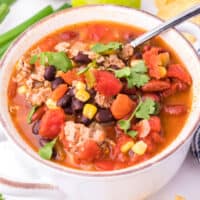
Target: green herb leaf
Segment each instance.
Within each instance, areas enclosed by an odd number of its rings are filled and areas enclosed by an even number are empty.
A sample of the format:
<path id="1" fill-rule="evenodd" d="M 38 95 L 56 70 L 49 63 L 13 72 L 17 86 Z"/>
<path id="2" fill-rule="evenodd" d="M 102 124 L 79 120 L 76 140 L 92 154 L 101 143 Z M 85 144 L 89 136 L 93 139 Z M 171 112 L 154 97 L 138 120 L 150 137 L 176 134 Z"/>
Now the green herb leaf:
<path id="1" fill-rule="evenodd" d="M 41 157 L 46 160 L 50 160 L 53 154 L 53 149 L 56 143 L 57 139 L 56 137 L 55 139 L 50 142 L 46 144 L 41 148 L 40 149 L 38 153 L 39 153 L 40 157 Z"/>
<path id="2" fill-rule="evenodd" d="M 132 72 L 131 74 L 127 79 L 128 84 L 128 88 L 132 88 L 134 86 L 138 87 L 138 88 L 146 84 L 150 79 L 148 75 L 139 73 Z"/>
<path id="3" fill-rule="evenodd" d="M 33 106 L 28 114 L 27 119 L 27 123 L 30 124 L 32 119 L 33 114 L 35 113 L 38 107 L 36 104 L 35 106 Z"/>
<path id="4" fill-rule="evenodd" d="M 149 98 L 147 99 L 143 102 L 142 102 L 140 106 L 137 110 L 135 114 L 136 118 L 145 119 L 149 119 L 150 115 L 155 113 L 156 109 L 156 104 L 154 100 L 153 102 L 153 100 Z"/>
<path id="5" fill-rule="evenodd" d="M 133 130 L 131 130 L 127 132 L 127 136 L 128 135 L 133 138 L 137 136 L 138 132 Z"/>
<path id="6" fill-rule="evenodd" d="M 0 194 L 0 200 L 5 200 L 5 199 L 1 193 Z"/>
<path id="7" fill-rule="evenodd" d="M 135 64 L 131 67 L 125 67 L 121 69 L 117 70 L 111 70 L 114 71 L 116 77 L 119 78 L 126 78 L 128 83 L 128 87 L 131 88 L 135 86 L 139 88 L 140 87 L 146 84 L 150 79 L 148 75 L 146 74 L 147 70 L 147 68 L 143 60 L 138 60 L 140 61 L 136 61 Z"/>
<path id="8" fill-rule="evenodd" d="M 147 68 L 144 61 L 142 60 L 137 60 L 131 67 L 131 71 L 137 73 L 146 73 L 147 72 Z"/>
<path id="9" fill-rule="evenodd" d="M 30 58 L 30 62 L 28 62 L 32 65 L 35 64 L 38 59 L 38 55 L 34 55 Z"/>
<path id="10" fill-rule="evenodd" d="M 48 64 L 51 65 L 55 66 L 57 70 L 62 70 L 60 71 L 66 72 L 72 68 L 72 63 L 70 59 L 66 56 L 65 52 L 48 52 L 47 54 L 48 60 Z"/>
<path id="11" fill-rule="evenodd" d="M 35 63 L 39 57 L 40 61 L 40 64 L 45 66 L 46 64 L 51 65 L 52 65 L 58 70 L 62 70 L 60 71 L 66 72 L 72 68 L 72 63 L 70 59 L 69 59 L 65 53 L 66 52 L 43 52 L 37 55 L 32 56 L 30 60 L 30 64 L 35 64 Z"/>
<path id="12" fill-rule="evenodd" d="M 130 127 L 131 125 L 129 120 L 120 120 L 119 122 L 118 120 L 119 127 L 126 132 L 127 132 L 127 131 Z"/>
<path id="13" fill-rule="evenodd" d="M 118 78 L 129 77 L 131 73 L 131 68 L 129 67 L 125 67 L 123 68 L 118 70 L 114 70 L 115 76 Z"/>
<path id="14" fill-rule="evenodd" d="M 104 54 L 109 53 L 111 51 L 115 51 L 119 49 L 120 47 L 121 49 L 122 44 L 118 42 L 111 42 L 107 44 L 97 43 L 91 48 L 91 50 L 97 53 Z"/>

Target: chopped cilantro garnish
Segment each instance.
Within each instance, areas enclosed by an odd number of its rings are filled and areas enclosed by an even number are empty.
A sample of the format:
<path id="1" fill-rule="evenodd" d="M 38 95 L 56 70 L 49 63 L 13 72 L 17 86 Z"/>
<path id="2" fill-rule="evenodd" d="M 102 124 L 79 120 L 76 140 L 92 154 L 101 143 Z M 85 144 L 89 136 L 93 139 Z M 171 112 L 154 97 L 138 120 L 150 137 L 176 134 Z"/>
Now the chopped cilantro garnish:
<path id="1" fill-rule="evenodd" d="M 56 137 L 55 139 L 47 143 L 41 148 L 40 149 L 38 153 L 39 153 L 40 157 L 44 158 L 42 159 L 50 160 L 53 154 L 53 149 L 56 143 L 57 139 Z"/>
<path id="2" fill-rule="evenodd" d="M 149 119 L 150 115 L 155 113 L 156 109 L 156 104 L 154 100 L 153 102 L 153 100 L 149 98 L 145 100 L 137 110 L 135 114 L 136 119 L 137 118 L 144 119 Z"/>
<path id="3" fill-rule="evenodd" d="M 103 54 L 110 53 L 110 51 L 115 51 L 121 48 L 122 44 L 118 42 L 111 42 L 107 44 L 97 43 L 93 46 L 92 46 L 91 50 L 96 53 Z"/>
<path id="4" fill-rule="evenodd" d="M 48 64 L 48 65 L 52 65 L 58 70 L 62 70 L 60 71 L 66 72 L 72 68 L 72 63 L 70 59 L 69 59 L 65 53 L 66 52 L 43 52 L 37 55 L 32 56 L 30 60 L 30 64 L 35 64 L 35 62 L 39 59 L 41 65 L 45 65 L 44 66 Z"/>
<path id="5" fill-rule="evenodd" d="M 135 131 L 129 130 L 131 126 L 131 121 L 135 115 L 136 118 L 143 119 L 149 119 L 149 118 L 151 114 L 155 114 L 156 108 L 156 102 L 149 98 L 143 101 L 142 102 L 141 98 L 139 103 L 131 115 L 127 120 L 119 120 L 118 123 L 119 127 L 127 134 L 132 137 L 135 137 L 137 135 L 137 131 Z"/>
<path id="6" fill-rule="evenodd" d="M 149 81 L 150 78 L 149 77 L 146 73 L 147 72 L 147 68 L 143 60 L 139 60 L 141 61 L 137 61 L 132 67 L 125 67 L 121 69 L 117 70 L 113 70 L 117 78 L 126 78 L 128 83 L 128 87 L 130 88 L 134 86 L 139 87 L 143 86 L 145 84 Z"/>

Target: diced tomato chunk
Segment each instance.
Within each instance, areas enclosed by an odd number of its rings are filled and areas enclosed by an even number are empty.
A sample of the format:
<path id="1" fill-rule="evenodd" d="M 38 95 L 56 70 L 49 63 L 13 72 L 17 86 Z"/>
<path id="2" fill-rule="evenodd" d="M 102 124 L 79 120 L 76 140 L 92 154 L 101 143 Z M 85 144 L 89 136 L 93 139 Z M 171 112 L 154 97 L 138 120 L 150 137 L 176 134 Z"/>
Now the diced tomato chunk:
<path id="1" fill-rule="evenodd" d="M 122 83 L 111 73 L 106 71 L 101 70 L 95 70 L 94 73 L 96 79 L 96 83 L 95 88 L 98 92 L 106 96 L 112 96 L 117 94 L 121 91 L 122 87 Z"/>
<path id="2" fill-rule="evenodd" d="M 84 82 L 84 76 L 80 75 L 77 74 L 77 70 L 75 69 L 73 69 L 65 73 L 63 73 L 62 72 L 61 77 L 67 84 L 72 85 L 72 82 L 75 80 L 79 80 Z"/>
<path id="3" fill-rule="evenodd" d="M 168 67 L 167 76 L 169 77 L 176 78 L 189 85 L 193 84 L 192 83 L 192 80 L 188 72 L 179 64 L 172 64 Z"/>
<path id="4" fill-rule="evenodd" d="M 77 152 L 77 158 L 81 160 L 86 162 L 90 162 L 98 158 L 100 154 L 100 148 L 95 141 L 91 140 L 89 140 L 84 143 L 83 147 L 81 147 L 79 152 Z"/>
<path id="5" fill-rule="evenodd" d="M 151 126 L 151 131 L 153 131 L 160 132 L 161 130 L 161 122 L 159 117 L 155 116 L 151 116 L 149 120 L 150 128 Z"/>
<path id="6" fill-rule="evenodd" d="M 43 42 L 42 40 L 41 44 L 39 44 L 39 48 L 40 48 L 42 52 L 44 52 L 52 50 L 53 48 L 58 42 L 59 41 L 57 36 L 50 36 L 52 37 L 47 37 Z"/>
<path id="7" fill-rule="evenodd" d="M 159 72 L 160 59 L 158 55 L 158 54 L 160 50 L 160 48 L 154 47 L 151 48 L 143 53 L 143 59 L 144 59 L 147 66 L 149 70 L 149 73 L 150 77 L 158 79 L 162 78 L 161 77 L 160 70 Z"/>
<path id="8" fill-rule="evenodd" d="M 47 138 L 52 139 L 58 136 L 64 123 L 66 118 L 64 111 L 61 109 L 55 109 L 51 110 L 48 110 L 43 116 L 41 120 L 39 130 L 39 134 L 43 137 Z"/>
<path id="9" fill-rule="evenodd" d="M 114 162 L 109 160 L 103 160 L 99 161 L 96 161 L 95 164 L 96 168 L 102 170 L 107 170 L 105 171 L 109 170 L 113 170 L 114 168 Z"/>

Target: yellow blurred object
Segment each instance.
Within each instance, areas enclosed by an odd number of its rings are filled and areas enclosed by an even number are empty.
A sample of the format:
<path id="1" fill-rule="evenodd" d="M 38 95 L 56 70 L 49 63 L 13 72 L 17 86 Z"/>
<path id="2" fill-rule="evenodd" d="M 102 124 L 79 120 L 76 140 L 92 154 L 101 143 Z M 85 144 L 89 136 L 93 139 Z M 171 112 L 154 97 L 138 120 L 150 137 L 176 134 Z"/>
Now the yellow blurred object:
<path id="1" fill-rule="evenodd" d="M 25 94 L 27 91 L 27 87 L 24 85 L 20 86 L 17 90 L 17 93 L 20 94 Z"/>
<path id="2" fill-rule="evenodd" d="M 183 32 L 184 37 L 190 42 L 193 43 L 195 43 L 197 39 L 196 38 L 196 37 L 189 33 Z"/>
<path id="3" fill-rule="evenodd" d="M 58 107 L 57 108 L 57 103 L 55 101 L 50 98 L 48 98 L 46 102 L 46 106 L 50 109 L 57 109 Z"/>
<path id="4" fill-rule="evenodd" d="M 158 67 L 159 69 L 160 77 L 163 78 L 167 75 L 167 71 L 165 67 L 160 66 Z"/>
<path id="5" fill-rule="evenodd" d="M 133 141 L 129 141 L 127 142 L 121 146 L 120 150 L 122 153 L 126 153 L 133 147 L 134 143 Z"/>
<path id="6" fill-rule="evenodd" d="M 137 142 L 133 145 L 132 150 L 133 152 L 139 155 L 142 155 L 146 152 L 147 148 L 147 144 L 146 143 L 142 141 L 139 141 Z"/>
<path id="7" fill-rule="evenodd" d="M 85 104 L 84 108 L 83 109 L 83 114 L 86 118 L 91 119 L 94 117 L 97 111 L 97 107 L 92 104 Z"/>
<path id="8" fill-rule="evenodd" d="M 155 0 L 155 3 L 158 9 L 158 11 L 157 15 L 163 19 L 167 19 L 172 18 L 172 17 L 177 15 L 191 7 L 195 5 L 200 3 L 200 0 Z M 193 22 L 198 24 L 199 26 L 200 24 L 200 16 L 197 16 L 192 19 Z"/>
<path id="9" fill-rule="evenodd" d="M 178 195 L 175 197 L 175 200 L 187 200 L 183 197 Z"/>
<path id="10" fill-rule="evenodd" d="M 76 90 L 75 96 L 77 99 L 83 102 L 85 102 L 89 100 L 90 96 L 90 95 L 86 90 L 82 89 L 81 89 L 77 91 Z"/>

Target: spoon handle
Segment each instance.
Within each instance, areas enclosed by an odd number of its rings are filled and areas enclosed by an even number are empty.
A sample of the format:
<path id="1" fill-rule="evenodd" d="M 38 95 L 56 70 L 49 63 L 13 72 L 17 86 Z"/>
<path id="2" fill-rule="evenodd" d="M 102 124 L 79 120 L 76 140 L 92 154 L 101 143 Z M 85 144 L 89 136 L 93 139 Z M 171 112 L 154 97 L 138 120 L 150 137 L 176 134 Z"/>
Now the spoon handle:
<path id="1" fill-rule="evenodd" d="M 171 19 L 156 27 L 150 31 L 149 31 L 141 36 L 140 36 L 134 40 L 130 43 L 134 48 L 140 45 L 150 39 L 168 29 L 175 26 L 175 25 L 179 24 L 184 21 L 196 15 L 200 14 L 200 4 L 197 5 L 189 9 L 177 16 Z"/>

